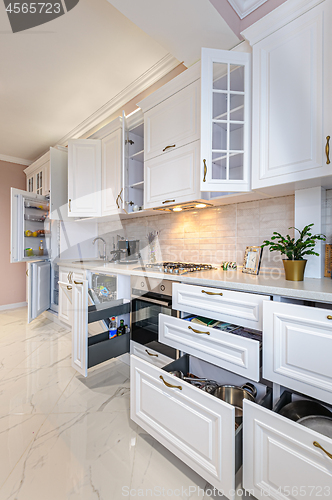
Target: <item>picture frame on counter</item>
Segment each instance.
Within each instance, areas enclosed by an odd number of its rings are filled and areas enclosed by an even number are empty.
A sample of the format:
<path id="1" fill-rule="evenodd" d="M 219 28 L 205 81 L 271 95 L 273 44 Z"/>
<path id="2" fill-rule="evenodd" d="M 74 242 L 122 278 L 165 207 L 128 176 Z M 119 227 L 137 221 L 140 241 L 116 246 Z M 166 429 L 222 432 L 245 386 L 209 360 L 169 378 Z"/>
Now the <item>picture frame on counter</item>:
<path id="1" fill-rule="evenodd" d="M 245 251 L 242 272 L 244 273 L 258 275 L 259 273 L 263 250 L 263 248 L 259 246 L 247 246 Z"/>

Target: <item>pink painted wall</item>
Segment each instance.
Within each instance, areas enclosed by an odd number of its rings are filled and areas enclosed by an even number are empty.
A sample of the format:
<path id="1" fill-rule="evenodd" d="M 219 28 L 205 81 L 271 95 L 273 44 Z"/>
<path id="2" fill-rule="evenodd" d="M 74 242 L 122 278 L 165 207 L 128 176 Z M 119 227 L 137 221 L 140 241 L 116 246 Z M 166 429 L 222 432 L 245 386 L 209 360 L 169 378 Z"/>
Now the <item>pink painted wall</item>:
<path id="1" fill-rule="evenodd" d="M 286 1 L 287 0 L 269 0 L 255 10 L 250 14 L 241 20 L 238 15 L 229 3 L 228 0 L 209 0 L 212 4 L 224 19 L 235 34 L 242 40 L 241 31 L 242 31 L 253 24 L 273 10 Z"/>
<path id="2" fill-rule="evenodd" d="M 25 166 L 3 161 L 0 160 L 0 233 L 1 237 L 0 252 L 0 274 L 1 278 L 0 297 L 0 306 L 15 303 L 25 302 L 26 298 L 25 267 L 25 263 L 10 264 L 10 188 L 14 187 L 19 189 L 26 190 L 26 176 L 24 173 Z"/>

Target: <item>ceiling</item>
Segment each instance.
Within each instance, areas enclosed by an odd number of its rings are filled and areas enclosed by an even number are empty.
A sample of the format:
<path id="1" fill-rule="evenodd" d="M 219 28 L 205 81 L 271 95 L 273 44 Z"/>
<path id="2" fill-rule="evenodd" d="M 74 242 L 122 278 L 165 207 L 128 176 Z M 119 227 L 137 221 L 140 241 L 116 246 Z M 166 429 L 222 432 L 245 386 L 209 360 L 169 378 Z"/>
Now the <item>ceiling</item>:
<path id="1" fill-rule="evenodd" d="M 182 60 L 188 66 L 200 58 L 200 46 L 229 49 L 238 43 L 238 39 L 208 0 L 117 0 L 80 0 L 77 6 L 64 15 L 48 23 L 28 30 L 12 34 L 2 1 L 0 5 L 0 57 L 1 63 L 0 94 L 0 158 L 5 156 L 33 161 L 50 147 L 58 143 L 81 123 L 123 92 L 141 77 L 167 60 L 170 66 L 174 67 Z"/>

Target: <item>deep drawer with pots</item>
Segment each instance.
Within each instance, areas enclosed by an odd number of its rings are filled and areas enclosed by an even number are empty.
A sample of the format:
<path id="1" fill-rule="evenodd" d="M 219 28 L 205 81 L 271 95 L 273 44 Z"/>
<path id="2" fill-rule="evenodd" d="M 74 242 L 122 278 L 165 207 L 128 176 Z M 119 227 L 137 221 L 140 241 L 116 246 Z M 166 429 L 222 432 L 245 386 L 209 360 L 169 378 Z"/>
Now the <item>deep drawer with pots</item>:
<path id="1" fill-rule="evenodd" d="M 214 328 L 202 326 L 185 320 L 161 314 L 159 316 L 159 342 L 197 357 L 215 365 L 226 369 L 255 381 L 259 381 L 260 377 L 260 362 L 261 342 L 248 338 L 246 338 Z"/>
<path id="2" fill-rule="evenodd" d="M 156 366 L 161 367 L 161 368 L 173 361 L 173 359 L 149 347 L 143 345 L 131 340 L 130 343 L 130 354 L 132 354 L 151 363 Z"/>
<path id="3" fill-rule="evenodd" d="M 264 341 L 263 348 L 263 376 L 268 380 L 326 402 L 332 404 L 332 371 L 331 364 L 332 342 L 332 310 L 277 302 L 265 302 L 263 308 Z"/>
<path id="4" fill-rule="evenodd" d="M 131 359 L 131 418 L 146 431 L 226 496 L 230 497 L 235 485 L 235 475 L 242 463 L 242 423 L 236 430 L 235 407 L 167 372 L 176 370 L 193 373 L 198 376 L 214 380 L 221 384 L 241 386 L 249 380 L 190 356 L 186 355 L 161 369 L 133 355 Z M 256 401 L 265 406 L 271 407 L 271 393 L 263 384 L 255 383 L 257 391 Z"/>
<path id="5" fill-rule="evenodd" d="M 243 470 L 243 488 L 249 491 L 258 499 L 272 498 L 278 500 L 297 500 L 301 498 L 307 499 L 320 497 L 331 498 L 332 494 L 332 439 L 283 416 L 277 413 L 292 400 L 300 399 L 286 390 L 276 404 L 273 411 L 259 406 L 248 401 L 244 401 L 243 420 L 243 451 L 245 459 Z"/>
<path id="6" fill-rule="evenodd" d="M 182 312 L 192 313 L 203 316 L 209 317 L 217 320 L 226 321 L 258 330 L 262 330 L 262 304 L 270 300 L 269 296 L 229 290 L 220 288 L 204 287 L 179 283 L 174 283 L 172 298 L 173 308 Z"/>

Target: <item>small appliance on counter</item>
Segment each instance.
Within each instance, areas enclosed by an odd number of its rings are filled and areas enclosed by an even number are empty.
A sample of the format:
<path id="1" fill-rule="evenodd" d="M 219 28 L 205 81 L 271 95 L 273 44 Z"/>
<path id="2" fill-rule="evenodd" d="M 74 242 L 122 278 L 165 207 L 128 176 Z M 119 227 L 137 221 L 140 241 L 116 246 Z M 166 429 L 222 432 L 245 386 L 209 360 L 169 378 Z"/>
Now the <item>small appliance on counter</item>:
<path id="1" fill-rule="evenodd" d="M 117 262 L 121 264 L 128 264 L 137 263 L 140 257 L 139 250 L 139 240 L 126 240 L 122 237 L 118 236 L 117 249 L 115 249 L 115 245 L 113 242 L 113 249 L 110 253 L 112 254 L 111 262 Z"/>

